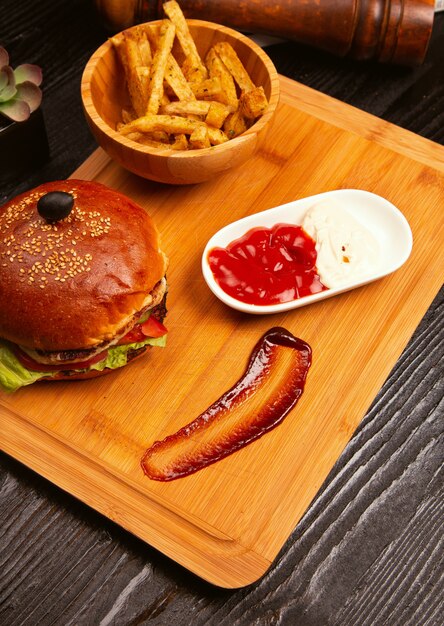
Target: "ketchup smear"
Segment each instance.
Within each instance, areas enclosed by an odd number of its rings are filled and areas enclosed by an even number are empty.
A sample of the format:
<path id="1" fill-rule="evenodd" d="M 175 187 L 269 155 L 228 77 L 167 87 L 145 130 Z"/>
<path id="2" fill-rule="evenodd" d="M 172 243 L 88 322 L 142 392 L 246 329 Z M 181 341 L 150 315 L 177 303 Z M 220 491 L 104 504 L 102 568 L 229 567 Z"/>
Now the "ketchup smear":
<path id="1" fill-rule="evenodd" d="M 227 294 L 240 301 L 255 305 L 271 305 L 290 301 L 328 289 L 320 281 L 316 266 L 317 255 L 314 241 L 301 226 L 286 224 L 277 224 L 271 228 L 253 228 L 240 238 L 233 241 L 225 248 L 213 248 L 208 255 L 209 265 L 216 281 Z"/>
<path id="2" fill-rule="evenodd" d="M 153 480 L 168 481 L 189 475 L 231 454 L 257 439 L 281 423 L 290 410 L 295 406 L 303 391 L 307 374 L 311 364 L 311 347 L 281 327 L 274 327 L 266 332 L 256 345 L 250 357 L 245 373 L 239 381 L 193 421 L 174 434 L 154 443 L 145 453 L 141 462 L 144 473 Z"/>

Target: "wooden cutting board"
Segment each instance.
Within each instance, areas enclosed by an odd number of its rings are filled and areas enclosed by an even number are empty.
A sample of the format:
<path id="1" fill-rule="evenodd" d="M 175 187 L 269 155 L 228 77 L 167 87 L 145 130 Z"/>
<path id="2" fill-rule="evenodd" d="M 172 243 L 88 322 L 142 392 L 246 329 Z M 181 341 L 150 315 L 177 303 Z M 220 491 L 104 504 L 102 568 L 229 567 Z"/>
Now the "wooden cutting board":
<path id="1" fill-rule="evenodd" d="M 3 450 L 202 577 L 223 587 L 239 587 L 253 582 L 265 572 L 311 502 L 358 425 L 442 283 L 443 258 L 441 241 L 444 189 L 444 148 L 285 78 L 281 78 L 281 102 L 264 147 L 247 165 L 208 183 L 187 187 L 170 187 L 136 178 L 108 160 L 99 149 L 73 175 L 78 178 L 95 179 L 127 194 L 150 211 L 163 236 L 163 246 L 170 258 L 169 333 L 167 349 L 155 349 L 145 358 L 109 376 L 90 381 L 34 385 L 9 396 L 0 392 L 0 443 Z M 359 188 L 380 194 L 400 208 L 411 224 L 414 240 L 413 252 L 406 265 L 389 277 L 346 294 L 282 315 L 251 317 L 226 308 L 208 291 L 200 271 L 200 257 L 206 241 L 220 227 L 242 216 L 310 195 L 339 188 Z M 144 476 L 139 465 L 143 452 L 152 443 L 191 421 L 241 377 L 253 346 L 266 329 L 280 324 L 313 346 L 313 363 L 302 399 L 280 426 L 248 447 L 194 475 L 169 483 L 155 483 Z"/>

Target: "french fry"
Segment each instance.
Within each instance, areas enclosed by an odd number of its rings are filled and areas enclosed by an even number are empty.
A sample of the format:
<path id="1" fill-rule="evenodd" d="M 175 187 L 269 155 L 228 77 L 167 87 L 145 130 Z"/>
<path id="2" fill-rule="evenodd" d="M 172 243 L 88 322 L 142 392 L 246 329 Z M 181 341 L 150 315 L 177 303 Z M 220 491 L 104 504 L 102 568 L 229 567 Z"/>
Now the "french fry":
<path id="1" fill-rule="evenodd" d="M 120 36 L 114 36 L 109 38 L 109 40 L 112 44 L 114 49 L 117 53 L 118 56 L 125 71 L 126 71 L 126 57 L 125 46 L 123 46 L 123 38 Z"/>
<path id="2" fill-rule="evenodd" d="M 216 128 L 220 128 L 231 111 L 230 107 L 219 102 L 203 101 L 194 100 L 186 102 L 172 102 L 161 108 L 162 114 L 178 115 L 194 119 L 205 118 L 206 123 Z"/>
<path id="3" fill-rule="evenodd" d="M 143 138 L 143 134 L 141 133 L 135 132 L 127 135 L 127 138 L 138 143 L 139 143 L 142 138 Z"/>
<path id="4" fill-rule="evenodd" d="M 228 136 L 222 130 L 208 126 L 207 131 L 208 136 L 211 145 L 219 145 L 229 140 Z"/>
<path id="5" fill-rule="evenodd" d="M 211 104 L 208 102 L 193 100 L 194 101 L 180 102 L 172 102 L 168 104 L 164 107 L 162 107 L 162 113 L 173 115 L 187 116 L 190 115 L 206 116 L 208 114 Z"/>
<path id="6" fill-rule="evenodd" d="M 144 43 L 140 46 L 143 31 L 139 30 L 138 32 L 128 31 L 124 31 L 124 44 L 126 48 L 126 52 L 128 79 L 133 85 L 132 92 L 130 92 L 134 107 L 138 115 L 143 114 L 147 105 L 147 96 L 149 85 L 149 81 L 150 71 L 149 66 L 151 63 L 151 51 L 147 54 L 146 46 L 150 47 L 145 35 Z"/>
<path id="7" fill-rule="evenodd" d="M 187 138 L 185 134 L 177 134 L 174 141 L 171 145 L 171 149 L 176 150 L 187 150 L 188 148 L 188 142 Z"/>
<path id="8" fill-rule="evenodd" d="M 202 75 L 202 80 L 207 77 L 207 71 L 199 55 L 194 41 L 191 36 L 186 20 L 178 3 L 174 0 L 169 0 L 163 4 L 164 11 L 176 28 L 176 34 L 182 49 L 186 57 L 190 57 L 192 61 L 198 68 Z"/>
<path id="9" fill-rule="evenodd" d="M 225 101 L 225 97 L 222 91 L 222 88 L 220 80 L 217 76 L 213 78 L 209 78 L 200 82 L 191 82 L 190 86 L 197 100 L 214 100 L 220 102 Z"/>
<path id="10" fill-rule="evenodd" d="M 141 133 L 139 139 L 137 139 L 137 142 L 141 144 L 159 149 L 170 149 L 171 147 L 168 141 L 167 142 L 159 141 L 156 140 L 149 136 Z"/>
<path id="11" fill-rule="evenodd" d="M 153 56 L 154 56 L 158 46 L 160 25 L 156 25 L 150 24 L 145 27 L 145 33 L 150 46 L 151 51 Z"/>
<path id="12" fill-rule="evenodd" d="M 131 132 L 126 135 L 127 138 L 136 142 L 140 142 L 139 141 L 143 136 L 143 134 L 136 131 L 132 132 Z M 117 131 L 121 132 L 120 131 L 124 125 L 123 123 L 118 123 L 116 126 Z"/>
<path id="13" fill-rule="evenodd" d="M 131 43 L 128 49 L 128 39 L 124 36 L 123 38 L 113 37 L 111 41 L 117 53 L 123 67 L 131 102 L 137 116 L 143 115 L 146 105 L 146 95 L 142 85 L 137 74 L 136 67 L 134 64 L 134 50 Z"/>
<path id="14" fill-rule="evenodd" d="M 180 101 L 189 100 L 195 100 L 196 98 L 179 65 L 171 53 L 168 58 L 165 74 L 165 80 Z"/>
<path id="15" fill-rule="evenodd" d="M 234 80 L 222 61 L 213 48 L 208 53 L 206 57 L 206 61 L 211 79 L 212 78 L 219 78 L 224 96 L 225 103 L 231 107 L 234 112 L 238 107 L 238 100 Z"/>
<path id="16" fill-rule="evenodd" d="M 153 57 L 150 44 L 147 37 L 147 32 L 140 26 L 136 26 L 134 31 L 139 51 L 139 54 L 142 66 L 146 66 L 150 67 L 153 61 Z"/>
<path id="17" fill-rule="evenodd" d="M 205 119 L 206 124 L 215 128 L 221 128 L 225 120 L 231 111 L 230 107 L 221 103 L 217 102 L 211 102 Z"/>
<path id="18" fill-rule="evenodd" d="M 208 72 L 206 68 L 200 64 L 199 60 L 196 59 L 195 55 L 190 54 L 184 61 L 181 67 L 182 72 L 189 83 L 200 82 L 204 81 L 208 77 Z"/>
<path id="19" fill-rule="evenodd" d="M 125 134 L 127 138 L 142 144 L 160 147 L 163 144 L 169 144 L 169 135 L 163 131 L 156 131 L 152 133 L 143 133 L 136 131 Z M 119 132 L 125 125 L 122 123 L 118 123 L 116 127 Z"/>
<path id="20" fill-rule="evenodd" d="M 135 70 L 136 67 L 143 64 L 140 55 L 138 47 L 137 42 L 132 34 L 128 32 L 124 32 L 123 37 L 123 45 L 126 51 L 126 57 L 127 65 L 128 69 Z"/>
<path id="21" fill-rule="evenodd" d="M 214 49 L 238 85 L 243 92 L 248 92 L 254 89 L 255 86 L 243 65 L 238 56 L 232 47 L 228 42 L 220 42 L 214 45 Z"/>
<path id="22" fill-rule="evenodd" d="M 163 115 L 148 115 L 139 118 L 123 126 L 120 131 L 124 136 L 135 131 L 145 133 L 150 133 L 156 131 L 164 131 L 169 134 L 190 134 L 203 123 L 177 116 Z"/>
<path id="23" fill-rule="evenodd" d="M 150 70 L 149 66 L 136 66 L 136 72 L 137 76 L 144 94 L 148 93 L 149 86 Z M 143 108 L 146 109 L 146 101 Z M 146 94 L 144 98 L 146 99 Z"/>
<path id="24" fill-rule="evenodd" d="M 208 136 L 207 127 L 203 124 L 199 124 L 195 129 L 190 136 L 189 140 L 190 146 L 194 149 L 201 149 L 205 148 L 210 147 L 210 141 Z"/>
<path id="25" fill-rule="evenodd" d="M 168 133 L 163 130 L 157 130 L 159 131 L 154 131 L 148 135 L 154 141 L 156 141 L 160 143 L 169 143 L 169 137 Z"/>
<path id="26" fill-rule="evenodd" d="M 241 112 L 238 110 L 233 113 L 229 115 L 224 124 L 224 130 L 229 139 L 231 139 L 241 134 L 247 130 L 247 126 Z"/>
<path id="27" fill-rule="evenodd" d="M 243 116 L 251 120 L 253 120 L 263 115 L 268 107 L 268 102 L 262 86 L 256 87 L 251 91 L 242 93 L 240 99 L 240 110 Z"/>
<path id="28" fill-rule="evenodd" d="M 151 70 L 148 93 L 148 100 L 146 110 L 146 115 L 156 114 L 158 112 L 163 92 L 163 82 L 168 58 L 173 44 L 175 33 L 175 26 L 169 20 L 163 20 L 159 30 L 159 43 L 153 59 Z"/>

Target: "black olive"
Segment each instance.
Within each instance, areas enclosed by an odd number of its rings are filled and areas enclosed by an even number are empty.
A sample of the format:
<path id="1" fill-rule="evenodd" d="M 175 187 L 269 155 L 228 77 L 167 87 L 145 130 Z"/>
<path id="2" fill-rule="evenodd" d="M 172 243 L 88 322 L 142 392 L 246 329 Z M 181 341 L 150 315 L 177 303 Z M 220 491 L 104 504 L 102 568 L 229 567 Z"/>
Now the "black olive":
<path id="1" fill-rule="evenodd" d="M 53 222 L 61 220 L 69 215 L 74 205 L 74 199 L 73 195 L 67 192 L 59 191 L 52 191 L 54 192 L 49 192 L 44 195 L 38 200 L 37 207 L 38 212 L 43 218 L 49 222 Z"/>

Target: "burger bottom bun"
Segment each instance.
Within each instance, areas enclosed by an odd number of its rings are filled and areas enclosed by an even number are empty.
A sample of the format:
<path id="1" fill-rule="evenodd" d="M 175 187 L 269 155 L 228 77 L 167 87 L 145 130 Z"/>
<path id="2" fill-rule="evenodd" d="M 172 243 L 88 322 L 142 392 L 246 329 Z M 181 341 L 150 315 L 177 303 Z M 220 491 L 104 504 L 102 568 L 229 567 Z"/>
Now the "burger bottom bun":
<path id="1" fill-rule="evenodd" d="M 128 352 L 128 360 L 126 364 L 120 367 L 112 369 L 107 367 L 103 370 L 92 370 L 84 372 L 77 372 L 73 370 L 70 372 L 59 372 L 52 377 L 46 377 L 41 379 L 42 382 L 65 381 L 83 380 L 90 379 L 106 375 L 116 371 L 118 371 L 127 365 L 145 354 L 147 350 L 152 346 L 147 345 L 147 346 Z"/>

